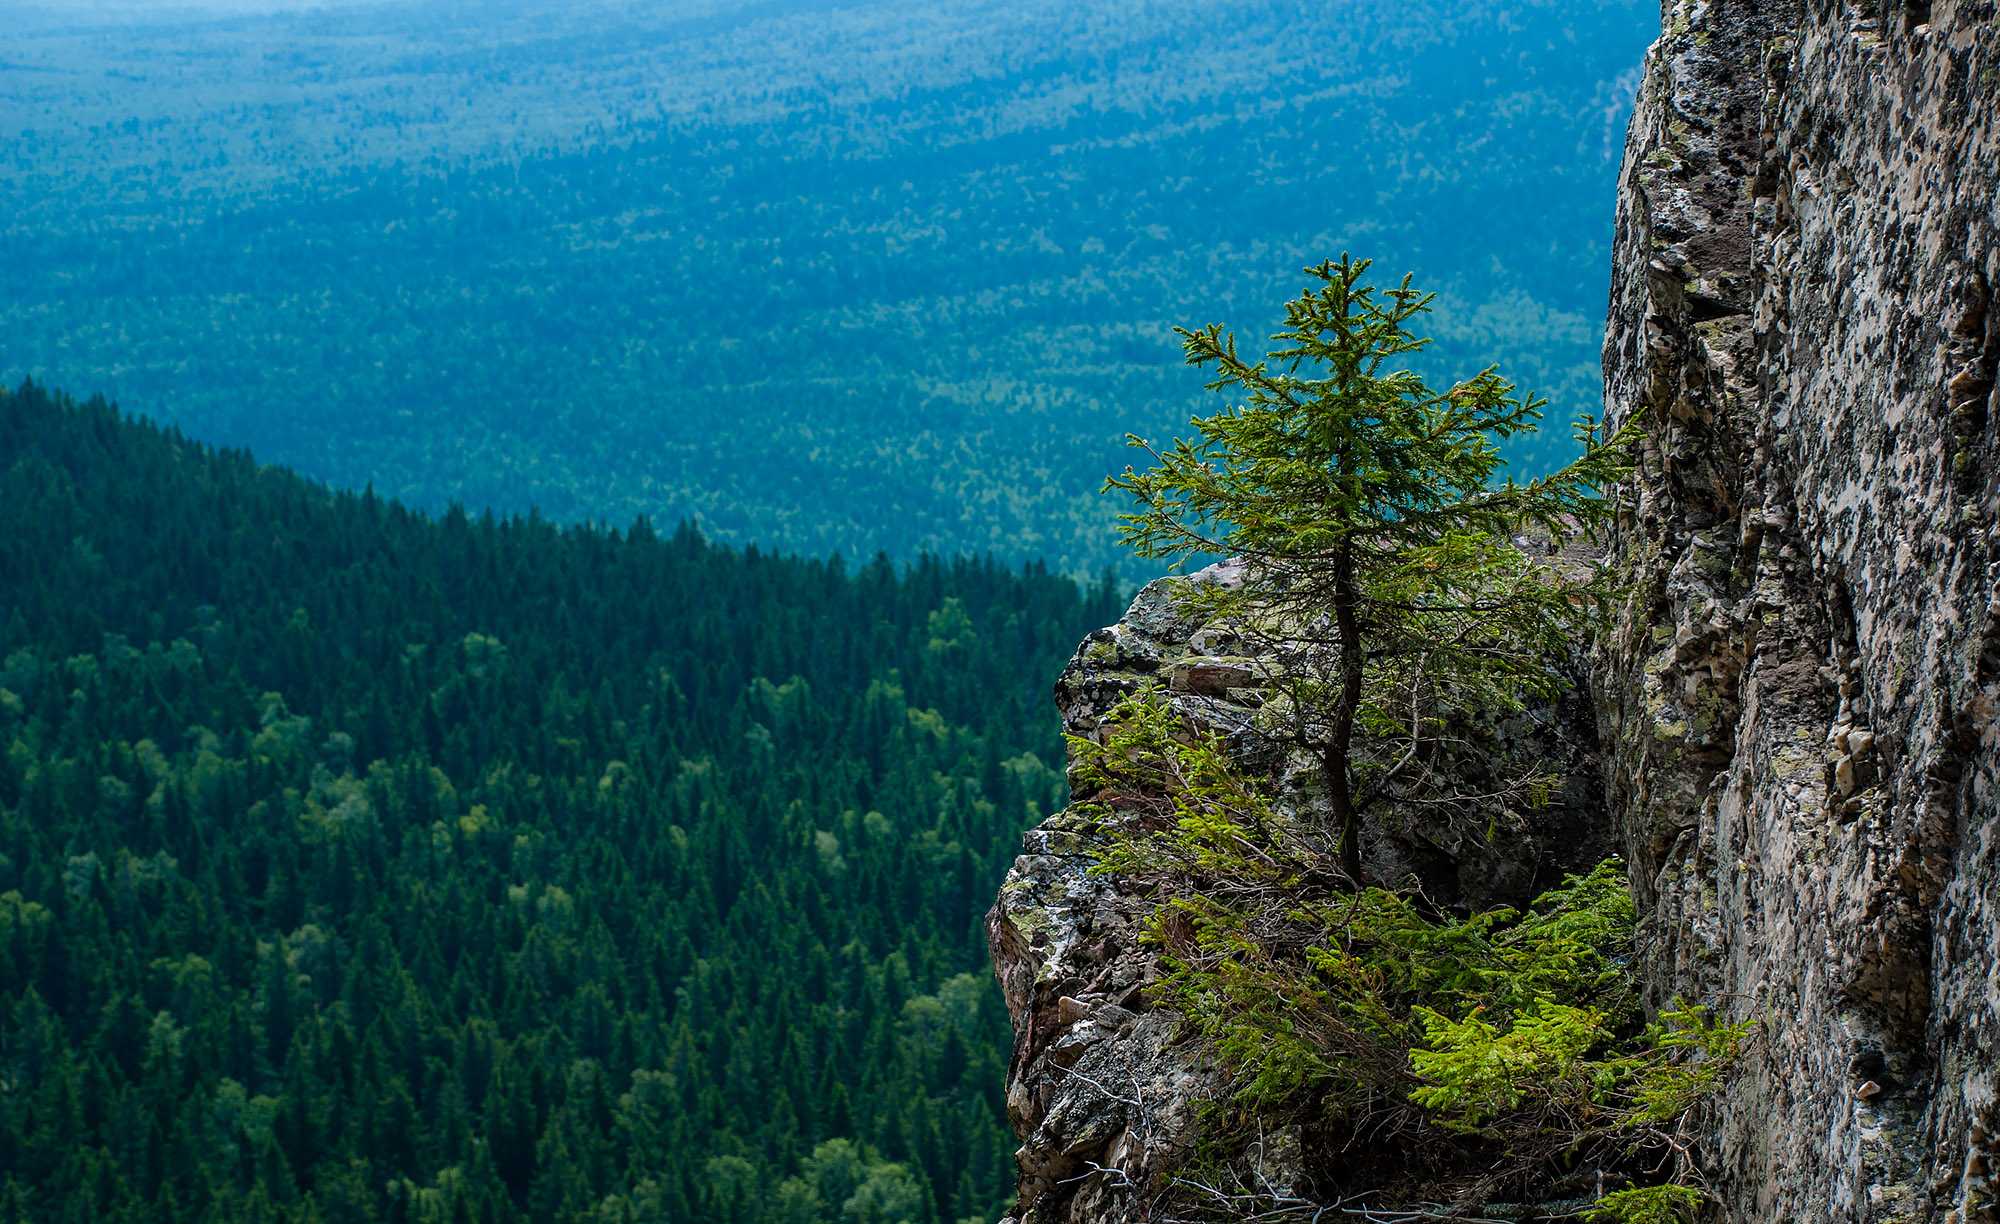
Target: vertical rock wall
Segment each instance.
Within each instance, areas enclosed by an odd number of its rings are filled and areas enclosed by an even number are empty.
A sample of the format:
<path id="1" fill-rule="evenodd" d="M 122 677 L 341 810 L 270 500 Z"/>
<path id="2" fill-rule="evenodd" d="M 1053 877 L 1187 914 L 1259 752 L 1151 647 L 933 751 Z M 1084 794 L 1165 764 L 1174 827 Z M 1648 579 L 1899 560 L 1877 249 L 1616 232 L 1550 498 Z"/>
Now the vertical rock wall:
<path id="1" fill-rule="evenodd" d="M 1725 1213 L 1736 1220 L 1998 1220 L 1989 1169 L 2000 1155 L 2000 597 L 2000 465 L 1992 391 L 2000 339 L 2000 153 L 2000 20 L 1985 2 L 1735 0 L 1668 4 L 1632 123 L 1621 195 L 1606 365 L 1608 410 L 1618 421 L 1645 412 L 1644 465 L 1620 524 L 1618 547 L 1637 580 L 1627 615 L 1602 650 L 1596 681 L 1614 811 L 1635 869 L 1657 995 L 1718 995 L 1766 1022 L 1749 1069 L 1717 1113 L 1715 1136 Z"/>

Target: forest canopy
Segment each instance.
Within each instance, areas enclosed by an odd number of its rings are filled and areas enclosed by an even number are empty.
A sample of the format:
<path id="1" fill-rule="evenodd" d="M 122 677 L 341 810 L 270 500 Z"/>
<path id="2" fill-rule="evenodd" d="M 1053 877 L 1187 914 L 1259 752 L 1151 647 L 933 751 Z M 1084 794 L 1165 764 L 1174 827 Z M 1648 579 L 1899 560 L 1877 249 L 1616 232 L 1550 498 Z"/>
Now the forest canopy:
<path id="1" fill-rule="evenodd" d="M 1117 615 L 1112 590 L 983 562 L 805 561 L 713 546 L 692 530 L 558 528 L 538 518 L 418 514 L 370 492 L 343 494 L 27 384 L 0 402 L 0 871 L 0 1221 L 713 1221 L 868 1224 L 992 1219 L 1012 1183 L 1001 1087 L 1008 1032 L 978 926 L 1021 828 L 1063 800 L 1060 745 L 1042 685 L 1083 632 Z"/>
<path id="2" fill-rule="evenodd" d="M 484 3 L 425 0 L 258 18 L 158 20 L 131 29 L 11 16 L 1 0 L 0 112 L 20 119 L 0 144 L 0 375 L 100 391 L 201 437 L 430 510 L 458 501 L 572 521 L 697 520 L 712 539 L 829 554 L 987 553 L 1089 575 L 1108 562 L 1150 578 L 1120 553 L 1096 479 L 1119 462 L 1124 431 L 1167 436 L 1196 408 L 1165 321 L 1250 317 L 1289 288 L 1298 268 L 1343 248 L 1392 251 L 1441 295 L 1440 368 L 1500 360 L 1561 418 L 1595 409 L 1615 173 L 1638 60 L 1658 23 L 1644 0 L 1184 0 L 1104 6 L 1045 0 Z M 1545 471 L 1568 453 L 1562 435 L 1509 447 L 1515 471 Z"/>

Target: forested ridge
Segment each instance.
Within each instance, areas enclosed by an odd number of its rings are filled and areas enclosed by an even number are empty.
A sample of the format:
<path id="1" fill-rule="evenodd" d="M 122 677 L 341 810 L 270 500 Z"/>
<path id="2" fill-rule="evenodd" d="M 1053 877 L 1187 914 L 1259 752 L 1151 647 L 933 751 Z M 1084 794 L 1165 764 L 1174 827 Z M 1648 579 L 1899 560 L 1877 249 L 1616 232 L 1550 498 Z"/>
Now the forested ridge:
<path id="1" fill-rule="evenodd" d="M 991 1218 L 1010 1185 L 1001 1085 L 1008 1034 L 977 927 L 1021 827 L 1061 800 L 1060 748 L 1044 687 L 1081 633 L 1116 616 L 1113 590 L 974 561 L 848 566 L 714 547 L 691 530 L 561 528 L 536 518 L 429 517 L 368 493 L 341 493 L 29 384 L 0 395 L 0 1173 L 0 1219 L 41 1221 L 240 1220 L 915 1222 Z"/>

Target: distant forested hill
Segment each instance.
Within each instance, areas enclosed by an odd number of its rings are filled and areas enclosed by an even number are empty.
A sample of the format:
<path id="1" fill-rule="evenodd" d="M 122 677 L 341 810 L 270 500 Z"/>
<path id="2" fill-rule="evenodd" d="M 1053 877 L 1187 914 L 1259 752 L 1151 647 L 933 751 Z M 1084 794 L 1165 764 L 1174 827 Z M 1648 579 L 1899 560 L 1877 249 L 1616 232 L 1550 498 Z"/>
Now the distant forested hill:
<path id="1" fill-rule="evenodd" d="M 734 1221 L 740 1224 L 885 1224 L 991 1220 L 1012 1182 L 1001 1085 L 1009 1035 L 977 927 L 1023 826 L 1061 800 L 1060 752 L 1045 687 L 1080 634 L 1116 616 L 1109 592 L 978 563 L 842 566 L 715 548 L 691 532 L 560 530 L 542 519 L 428 518 L 372 495 L 343 494 L 26 386 L 0 403 L 0 1221 Z"/>
<path id="2" fill-rule="evenodd" d="M 1199 397 L 1167 328 L 1221 319 L 1259 333 L 1308 263 L 1350 248 L 1443 289 L 1439 359 L 1463 368 L 1494 360 L 1555 399 L 1555 434 L 1516 458 L 1538 467 L 1565 449 L 1567 417 L 1593 408 L 1616 156 L 1635 67 L 1655 13 L 1647 0 L 908 0 L 628 3 L 352 3 L 292 15 L 94 18 L 64 6 L 0 3 L 0 327 L 9 368 L 104 390 L 192 431 L 351 487 L 374 486 L 420 506 L 538 507 L 557 520 L 696 517 L 711 536 L 827 553 L 983 552 L 1090 572 L 1115 555 L 1097 485 L 1124 461 L 1123 433 L 1172 431 Z"/>

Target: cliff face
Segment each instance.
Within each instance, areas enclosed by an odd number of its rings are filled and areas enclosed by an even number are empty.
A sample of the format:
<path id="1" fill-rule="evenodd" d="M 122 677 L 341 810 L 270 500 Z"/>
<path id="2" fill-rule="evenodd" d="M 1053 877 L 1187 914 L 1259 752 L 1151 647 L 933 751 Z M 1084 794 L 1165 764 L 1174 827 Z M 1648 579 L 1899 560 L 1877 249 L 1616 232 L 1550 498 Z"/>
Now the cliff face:
<path id="1" fill-rule="evenodd" d="M 1644 410 L 1645 445 L 1611 547 L 1634 580 L 1634 597 L 1595 652 L 1591 689 L 1602 762 L 1577 756 L 1575 775 L 1601 787 L 1593 818 L 1626 849 L 1641 907 L 1644 969 L 1653 999 L 1711 997 L 1764 1025 L 1704 1140 L 1726 1220 L 2000 1221 L 2000 435 L 1993 395 L 2000 342 L 2000 17 L 1992 0 L 1722 0 L 1669 4 L 1643 80 L 1626 153 L 1605 360 L 1607 412 L 1618 421 Z M 1130 1185 L 1169 1164 L 1197 1135 L 1206 1080 L 1166 1019 L 1144 1009 L 1151 964 L 1135 933 L 1147 902 L 1088 872 L 1088 832 L 1061 816 L 1033 834 L 989 924 L 1018 1034 L 1009 1103 L 1023 1136 L 1022 1223 L 1132 1219 Z M 1089 734 L 1114 697 L 1144 676 L 1174 677 L 1183 708 L 1221 727 L 1255 704 L 1255 672 L 1148 591 L 1126 621 L 1087 642 L 1058 690 L 1070 729 Z M 1252 1159 L 1277 1189 L 1300 1172 L 1280 1135 Z"/>
<path id="2" fill-rule="evenodd" d="M 1647 962 L 1657 994 L 1720 995 L 1766 1021 L 1766 1035 L 1721 1111 L 1716 1163 L 1733 1219 L 1993 1220 L 1984 1168 L 2000 1157 L 1995 1075 L 2000 1050 L 2000 802 L 1995 704 L 2000 694 L 2000 525 L 1992 396 L 2000 317 L 1988 304 L 2000 280 L 1999 28 L 1993 3 L 1738 3 L 1670 6 L 1649 63 L 1627 146 L 1606 357 L 1607 407 L 1616 420 L 1645 409 L 1648 445 L 1615 542 L 1639 586 L 1623 620 L 1601 649 L 1596 681 L 1613 817 L 1625 839 L 1648 922 Z"/>

